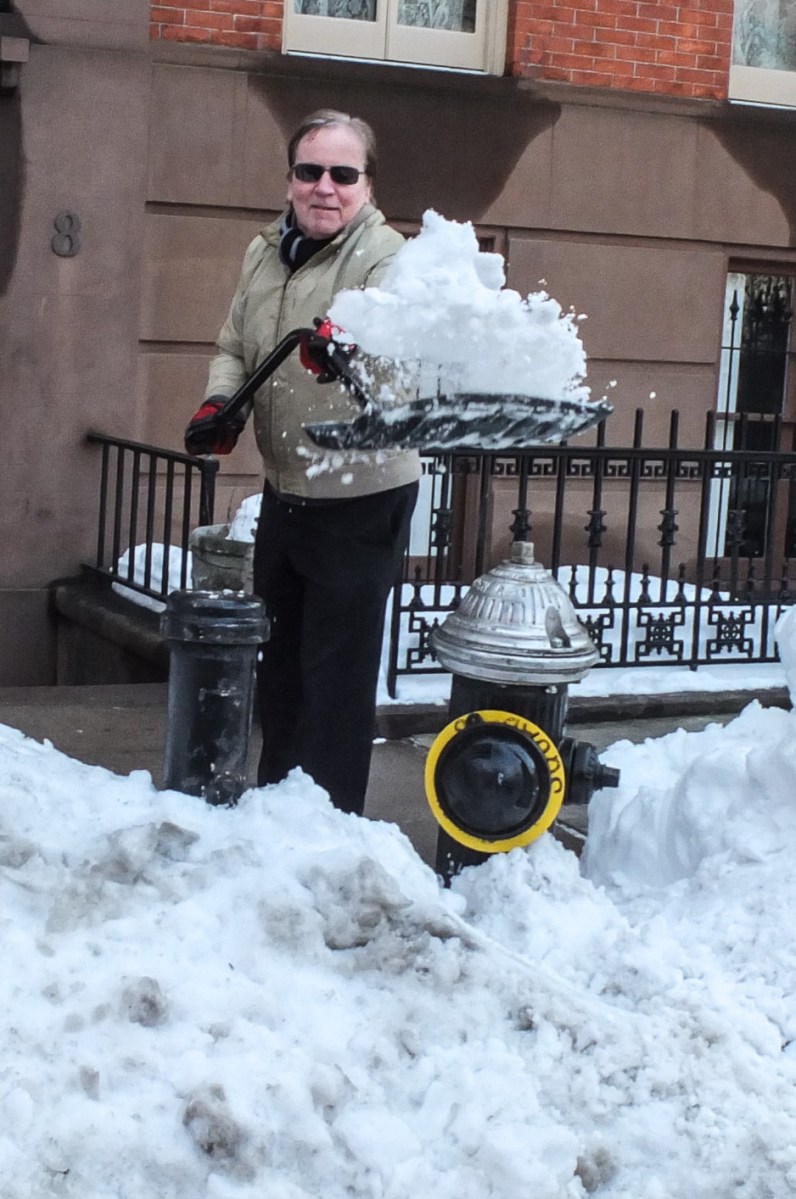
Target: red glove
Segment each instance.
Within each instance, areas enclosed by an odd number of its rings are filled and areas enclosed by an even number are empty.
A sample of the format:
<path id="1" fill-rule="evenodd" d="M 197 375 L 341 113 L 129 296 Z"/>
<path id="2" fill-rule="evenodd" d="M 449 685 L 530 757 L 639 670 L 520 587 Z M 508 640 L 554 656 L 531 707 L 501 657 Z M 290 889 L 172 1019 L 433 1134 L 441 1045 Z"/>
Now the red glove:
<path id="1" fill-rule="evenodd" d="M 318 376 L 318 382 L 324 383 L 339 379 L 343 370 L 357 350 L 356 346 L 344 340 L 346 336 L 343 330 L 328 319 L 317 321 L 316 329 L 301 340 L 299 347 L 300 360 L 305 369 Z"/>
<path id="2" fill-rule="evenodd" d="M 245 424 L 245 418 L 240 412 L 228 417 L 218 416 L 229 397 L 223 396 L 210 396 L 190 420 L 185 432 L 184 439 L 186 452 L 193 457 L 205 454 L 226 455 L 232 451 Z"/>
<path id="3" fill-rule="evenodd" d="M 333 341 L 333 334 L 337 327 L 327 318 L 318 324 L 315 331 L 302 339 L 299 348 L 299 355 L 301 363 L 307 370 L 316 375 L 321 375 L 326 371 L 329 348 Z"/>

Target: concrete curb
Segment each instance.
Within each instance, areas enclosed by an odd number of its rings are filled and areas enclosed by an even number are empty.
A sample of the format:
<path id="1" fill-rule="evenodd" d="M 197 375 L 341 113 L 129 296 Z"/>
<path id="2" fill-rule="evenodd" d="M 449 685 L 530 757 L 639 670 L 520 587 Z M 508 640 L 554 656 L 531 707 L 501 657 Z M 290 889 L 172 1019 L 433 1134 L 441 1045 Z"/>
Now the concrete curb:
<path id="1" fill-rule="evenodd" d="M 765 707 L 791 708 L 791 699 L 786 687 L 761 690 L 713 692 L 693 692 L 652 695 L 623 695 L 599 697 L 574 697 L 570 699 L 566 725 L 628 722 L 666 717 L 724 715 L 738 713 L 755 700 Z M 395 705 L 380 705 L 377 716 L 377 734 L 389 740 L 439 732 L 448 724 L 447 705 Z"/>
<path id="2" fill-rule="evenodd" d="M 792 707 L 789 691 L 784 687 L 757 690 L 699 691 L 641 695 L 624 695 L 571 698 L 568 713 L 568 723 L 577 723 L 656 718 L 660 717 L 738 713 L 756 699 L 764 707 L 776 707 L 788 710 Z"/>

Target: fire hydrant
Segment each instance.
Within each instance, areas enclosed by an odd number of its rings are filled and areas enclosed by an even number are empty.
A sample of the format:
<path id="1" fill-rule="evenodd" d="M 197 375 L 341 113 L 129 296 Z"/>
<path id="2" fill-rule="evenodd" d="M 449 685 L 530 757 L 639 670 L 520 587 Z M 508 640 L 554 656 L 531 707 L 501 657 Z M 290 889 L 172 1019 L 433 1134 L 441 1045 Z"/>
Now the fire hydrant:
<path id="1" fill-rule="evenodd" d="M 563 737 L 569 684 L 582 680 L 598 659 L 598 652 L 578 618 L 566 593 L 549 572 L 534 560 L 532 542 L 514 541 L 510 558 L 475 580 L 460 605 L 431 636 L 437 659 L 453 675 L 449 711 L 450 721 L 432 745 L 426 763 L 425 782 L 428 801 L 439 824 L 436 869 L 446 881 L 465 866 L 481 863 L 493 854 L 529 844 L 552 826 L 563 803 L 587 804 L 595 790 L 618 785 L 619 772 L 600 763 L 593 745 Z"/>

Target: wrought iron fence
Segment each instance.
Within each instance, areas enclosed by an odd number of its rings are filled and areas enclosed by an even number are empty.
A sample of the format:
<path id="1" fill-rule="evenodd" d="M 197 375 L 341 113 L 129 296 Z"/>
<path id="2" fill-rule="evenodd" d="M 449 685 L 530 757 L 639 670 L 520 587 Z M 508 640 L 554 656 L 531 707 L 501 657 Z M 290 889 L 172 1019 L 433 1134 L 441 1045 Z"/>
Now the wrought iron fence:
<path id="1" fill-rule="evenodd" d="M 86 441 L 101 446 L 101 457 L 96 555 L 90 569 L 145 596 L 162 602 L 173 589 L 186 587 L 189 568 L 189 535 L 196 526 L 212 524 L 218 460 L 211 457 L 199 459 L 157 447 L 90 431 Z"/>
<path id="2" fill-rule="evenodd" d="M 432 630 L 457 606 L 468 583 L 507 554 L 511 539 L 534 541 L 536 557 L 564 586 L 600 653 L 600 667 L 683 665 L 776 661 L 773 627 L 783 608 L 794 602 L 796 563 L 796 447 L 793 429 L 777 417 L 742 415 L 734 417 L 737 435 L 729 441 L 713 414 L 708 414 L 702 448 L 681 446 L 679 413 L 671 413 L 666 446 L 646 447 L 643 411 L 637 412 L 632 446 L 607 447 L 603 425 L 593 445 L 543 447 L 511 457 L 489 454 L 425 458 L 426 549 L 419 554 L 417 530 L 405 564 L 404 580 L 394 589 L 387 674 L 389 692 L 395 697 L 398 676 L 440 672 L 431 643 Z M 754 493 L 755 536 L 747 529 L 750 493 Z M 754 435 L 764 423 L 765 438 Z"/>
<path id="3" fill-rule="evenodd" d="M 389 639 L 388 688 L 394 697 L 400 676 L 441 673 L 430 642 L 433 630 L 459 603 L 469 582 L 507 555 L 512 539 L 534 541 L 536 558 L 560 580 L 599 650 L 601 667 L 685 665 L 775 661 L 774 623 L 783 609 L 796 601 L 796 447 L 793 428 L 777 417 L 740 415 L 735 438 L 709 414 L 701 449 L 681 446 L 678 414 L 672 412 L 666 446 L 646 447 L 644 414 L 638 412 L 631 446 L 606 446 L 604 425 L 598 431 L 595 444 L 543 447 L 519 455 L 471 454 L 424 458 L 425 477 L 402 582 L 394 589 Z M 218 462 L 91 432 L 88 441 L 101 447 L 97 544 L 93 572 L 160 602 L 188 581 L 190 532 L 198 526 L 212 524 Z M 754 424 L 767 423 L 765 438 L 755 436 Z M 751 511 L 756 522 L 753 538 L 747 527 Z M 752 492 L 756 497 L 753 511 L 746 502 Z"/>

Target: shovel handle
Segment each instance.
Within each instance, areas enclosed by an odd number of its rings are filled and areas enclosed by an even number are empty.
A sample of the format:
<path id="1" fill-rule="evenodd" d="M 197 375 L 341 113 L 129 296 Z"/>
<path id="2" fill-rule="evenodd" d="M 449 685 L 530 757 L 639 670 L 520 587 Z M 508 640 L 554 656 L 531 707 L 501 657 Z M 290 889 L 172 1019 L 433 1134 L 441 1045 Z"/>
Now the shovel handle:
<path id="1" fill-rule="evenodd" d="M 255 369 L 252 374 L 224 404 L 213 419 L 219 423 L 236 414 L 304 339 L 316 335 L 316 329 L 298 328 L 287 333 L 271 352 Z M 327 375 L 339 380 L 358 403 L 364 408 L 370 407 L 370 399 L 363 391 L 349 368 L 350 355 L 332 342 L 328 358 Z"/>
<path id="2" fill-rule="evenodd" d="M 251 375 L 218 411 L 215 418 L 219 423 L 237 413 L 260 387 L 278 368 L 305 337 L 311 335 L 314 331 L 310 329 L 300 328 L 291 331 L 281 340 L 271 352 L 255 369 Z"/>

